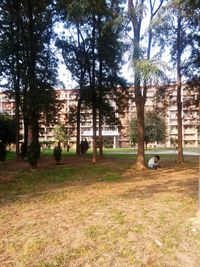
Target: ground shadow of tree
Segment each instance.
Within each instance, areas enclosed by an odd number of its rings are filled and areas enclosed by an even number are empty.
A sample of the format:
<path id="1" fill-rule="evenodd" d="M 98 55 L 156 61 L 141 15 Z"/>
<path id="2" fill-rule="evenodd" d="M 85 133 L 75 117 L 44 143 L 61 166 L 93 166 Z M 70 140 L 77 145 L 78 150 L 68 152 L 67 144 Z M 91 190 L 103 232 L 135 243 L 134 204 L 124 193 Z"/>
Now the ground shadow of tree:
<path id="1" fill-rule="evenodd" d="M 148 170 L 144 172 L 139 174 L 135 174 L 135 177 L 132 176 L 133 185 L 132 189 L 121 195 L 121 197 L 128 198 L 138 198 L 142 199 L 147 198 L 151 198 L 158 194 L 172 193 L 179 194 L 183 194 L 193 198 L 197 198 L 198 182 L 198 168 L 196 167 L 181 166 L 181 167 L 159 170 L 151 171 L 153 170 Z"/>
<path id="2" fill-rule="evenodd" d="M 83 187 L 101 183 L 107 185 L 110 181 L 101 178 L 116 172 L 118 177 L 115 176 L 111 184 L 120 184 L 130 182 L 132 185 L 132 189 L 125 193 L 122 197 L 131 198 L 149 198 L 156 194 L 170 192 L 183 193 L 192 196 L 197 195 L 197 167 L 186 164 L 180 167 L 177 167 L 170 163 L 168 168 L 164 168 L 154 171 L 148 169 L 142 172 L 137 172 L 131 169 L 131 173 L 126 173 L 132 165 L 132 159 L 107 159 L 95 165 L 92 164 L 90 158 L 84 157 L 80 159 L 76 159 L 75 157 L 71 157 L 62 159 L 62 165 L 57 166 L 51 159 L 45 158 L 41 159 L 37 170 L 31 170 L 27 162 L 17 163 L 19 168 L 13 163 L 11 162 L 7 165 L 4 170 L 0 170 L 0 178 L 4 177 L 6 179 L 0 181 L 0 206 L 15 201 L 22 201 L 28 199 L 34 199 L 48 191 L 50 193 L 54 190 L 65 187 L 68 188 L 76 186 Z M 57 181 L 56 176 L 58 172 L 63 172 L 61 179 Z M 43 179 L 43 173 L 49 173 L 49 178 Z M 93 174 L 92 178 L 86 175 L 88 170 Z"/>

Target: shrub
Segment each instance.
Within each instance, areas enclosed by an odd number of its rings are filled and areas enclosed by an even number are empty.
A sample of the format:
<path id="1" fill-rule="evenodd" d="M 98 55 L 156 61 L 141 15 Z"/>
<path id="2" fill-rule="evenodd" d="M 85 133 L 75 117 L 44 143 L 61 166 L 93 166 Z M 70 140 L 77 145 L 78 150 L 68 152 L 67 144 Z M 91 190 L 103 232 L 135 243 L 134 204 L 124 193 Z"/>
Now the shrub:
<path id="1" fill-rule="evenodd" d="M 55 160 L 57 164 L 58 164 L 61 158 L 61 156 L 62 150 L 60 146 L 56 146 L 53 151 L 54 160 Z"/>
<path id="2" fill-rule="evenodd" d="M 37 163 L 39 159 L 40 155 L 40 144 L 37 142 L 32 142 L 28 147 L 27 155 L 29 164 L 33 167 L 33 168 L 37 166 Z"/>
<path id="3" fill-rule="evenodd" d="M 4 144 L 8 144 L 15 143 L 16 140 L 15 139 L 16 124 L 13 118 L 7 114 L 0 113 L 0 139 Z"/>
<path id="4" fill-rule="evenodd" d="M 6 157 L 6 153 L 7 153 L 5 144 L 2 142 L 0 142 L 0 162 L 5 162 Z"/>

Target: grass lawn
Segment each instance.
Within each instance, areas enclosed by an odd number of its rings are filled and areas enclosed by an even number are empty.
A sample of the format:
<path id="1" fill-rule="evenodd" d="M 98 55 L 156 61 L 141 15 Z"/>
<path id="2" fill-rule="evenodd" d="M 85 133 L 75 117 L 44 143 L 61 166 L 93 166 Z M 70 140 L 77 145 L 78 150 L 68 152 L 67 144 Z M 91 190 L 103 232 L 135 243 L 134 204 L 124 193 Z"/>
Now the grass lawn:
<path id="1" fill-rule="evenodd" d="M 72 152 L 64 155 L 60 165 L 55 165 L 54 161 L 49 157 L 50 153 L 46 151 L 39 162 L 37 170 L 31 170 L 26 162 L 15 163 L 11 156 L 8 162 L 0 165 L 0 266 L 32 267 L 97 266 L 125 267 L 130 266 L 140 267 L 144 266 L 149 267 L 200 267 L 200 226 L 191 219 L 195 217 L 197 205 L 198 165 L 197 158 L 186 157 L 186 163 L 180 167 L 176 165 L 173 157 L 163 155 L 161 159 L 162 168 L 158 170 L 146 170 L 142 172 L 136 172 L 133 167 L 133 155 L 106 155 L 105 160 L 92 165 L 90 155 L 76 159 Z"/>

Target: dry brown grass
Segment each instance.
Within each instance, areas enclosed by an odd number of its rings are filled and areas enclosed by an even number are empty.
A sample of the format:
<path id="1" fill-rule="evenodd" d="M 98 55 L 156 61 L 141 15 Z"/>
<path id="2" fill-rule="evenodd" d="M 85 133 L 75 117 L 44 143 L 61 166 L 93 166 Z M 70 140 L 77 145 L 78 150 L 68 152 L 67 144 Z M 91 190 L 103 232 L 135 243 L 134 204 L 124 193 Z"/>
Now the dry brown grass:
<path id="1" fill-rule="evenodd" d="M 196 214 L 198 167 L 194 164 L 187 164 L 174 168 L 172 162 L 165 162 L 166 167 L 156 171 L 147 170 L 143 172 L 127 171 L 131 166 L 131 161 L 115 159 L 105 161 L 93 166 L 87 158 L 80 161 L 68 160 L 58 167 L 44 159 L 38 171 L 18 170 L 6 166 L 0 173 L 1 180 L 0 187 L 0 267 L 21 266 L 32 266 L 44 267 L 67 266 L 109 266 L 120 267 L 124 266 L 171 267 L 200 267 L 200 227 L 191 220 Z M 52 174 L 60 178 L 57 182 L 52 182 Z M 70 176 L 66 173 L 71 171 Z"/>

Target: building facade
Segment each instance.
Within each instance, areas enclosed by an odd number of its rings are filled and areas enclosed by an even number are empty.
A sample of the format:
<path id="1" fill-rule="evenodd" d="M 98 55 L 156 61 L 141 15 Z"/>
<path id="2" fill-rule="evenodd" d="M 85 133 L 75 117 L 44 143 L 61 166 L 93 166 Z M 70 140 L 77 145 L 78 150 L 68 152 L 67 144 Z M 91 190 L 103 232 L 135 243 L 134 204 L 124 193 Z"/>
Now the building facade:
<path id="1" fill-rule="evenodd" d="M 112 126 L 104 124 L 103 126 L 102 133 L 105 147 L 130 147 L 130 142 L 129 135 L 131 119 L 136 116 L 136 111 L 134 101 L 134 88 L 128 88 L 129 99 L 127 101 L 127 106 L 123 115 L 118 115 L 121 122 L 122 127 Z M 78 91 L 76 90 L 57 89 L 58 100 L 62 101 L 62 107 L 58 114 L 58 122 L 66 128 L 68 133 L 68 142 L 71 146 L 75 146 L 76 142 L 76 115 L 75 111 L 78 103 Z M 183 145 L 185 147 L 196 147 L 200 146 L 200 134 L 197 127 L 200 121 L 198 108 L 193 107 L 193 108 L 183 105 L 182 117 Z M 171 94 L 169 103 L 166 107 L 163 116 L 165 117 L 167 130 L 166 133 L 166 143 L 159 145 L 170 147 L 174 145 L 178 137 L 177 122 L 176 92 L 175 89 Z M 92 146 L 92 117 L 91 110 L 82 109 L 80 139 L 81 140 L 86 138 Z M 46 126 L 41 124 L 40 138 L 40 142 L 48 144 L 52 144 L 55 142 L 54 133 L 54 124 Z M 11 115 L 14 115 L 14 101 L 8 98 L 4 92 L 0 92 L 0 112 L 5 112 Z M 152 87 L 148 89 L 146 105 L 145 106 L 145 112 L 152 110 L 155 106 L 155 95 L 156 89 Z M 190 97 L 191 99 L 191 92 L 187 89 L 184 88 L 182 94 L 182 103 Z M 97 128 L 97 137 L 98 135 L 98 126 Z M 157 105 L 161 105 L 159 102 Z"/>
<path id="2" fill-rule="evenodd" d="M 6 94 L 2 92 L 0 92 L 0 113 L 6 113 L 12 116 L 14 115 L 15 105 L 15 101 L 12 99 L 8 98 Z"/>

